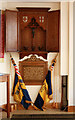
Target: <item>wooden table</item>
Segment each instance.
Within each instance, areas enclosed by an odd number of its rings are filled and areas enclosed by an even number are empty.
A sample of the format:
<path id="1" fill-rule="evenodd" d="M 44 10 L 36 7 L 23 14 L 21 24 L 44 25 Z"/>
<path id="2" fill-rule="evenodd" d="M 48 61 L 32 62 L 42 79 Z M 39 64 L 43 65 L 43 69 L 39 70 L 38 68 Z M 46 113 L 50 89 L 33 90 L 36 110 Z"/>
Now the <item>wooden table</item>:
<path id="1" fill-rule="evenodd" d="M 10 87 L 9 83 L 10 85 L 9 79 L 10 81 L 10 75 L 8 74 L 2 74 L 1 72 L 0 77 L 0 82 L 7 82 L 7 110 L 5 110 L 7 113 L 7 118 L 11 117 L 10 116 L 10 90 L 9 87 L 10 89 L 9 85 Z"/>

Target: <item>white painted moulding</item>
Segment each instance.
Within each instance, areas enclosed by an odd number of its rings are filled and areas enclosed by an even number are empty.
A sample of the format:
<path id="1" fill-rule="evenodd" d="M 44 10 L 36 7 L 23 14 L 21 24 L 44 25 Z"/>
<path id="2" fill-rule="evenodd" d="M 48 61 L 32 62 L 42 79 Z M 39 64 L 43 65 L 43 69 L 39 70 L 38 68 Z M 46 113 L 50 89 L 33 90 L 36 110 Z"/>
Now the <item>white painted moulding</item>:
<path id="1" fill-rule="evenodd" d="M 34 57 L 35 55 L 37 59 L 38 58 L 44 61 L 48 61 L 48 60 L 43 58 L 42 56 L 37 56 L 39 55 L 34 54 Z M 30 56 L 25 56 L 25 57 L 19 60 L 19 61 L 23 61 L 31 57 L 32 55 L 33 57 L 33 54 L 28 55 Z"/>

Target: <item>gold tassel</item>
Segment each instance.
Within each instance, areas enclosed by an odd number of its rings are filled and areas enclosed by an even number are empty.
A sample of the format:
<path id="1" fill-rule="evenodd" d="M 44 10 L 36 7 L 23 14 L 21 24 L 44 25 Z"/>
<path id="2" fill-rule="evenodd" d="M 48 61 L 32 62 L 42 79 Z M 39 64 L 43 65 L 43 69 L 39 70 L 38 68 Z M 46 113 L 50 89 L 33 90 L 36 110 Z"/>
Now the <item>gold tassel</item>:
<path id="1" fill-rule="evenodd" d="M 56 109 L 58 109 L 58 103 L 56 101 Z"/>

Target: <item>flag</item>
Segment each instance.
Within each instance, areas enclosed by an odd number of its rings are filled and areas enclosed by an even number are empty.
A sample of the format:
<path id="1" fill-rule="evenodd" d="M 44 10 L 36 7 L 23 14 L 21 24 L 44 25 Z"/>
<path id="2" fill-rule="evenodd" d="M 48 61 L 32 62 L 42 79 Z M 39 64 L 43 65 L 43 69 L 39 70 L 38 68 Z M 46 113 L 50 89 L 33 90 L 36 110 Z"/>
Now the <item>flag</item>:
<path id="1" fill-rule="evenodd" d="M 52 70 L 56 62 L 56 57 L 52 62 L 52 63 L 50 67 L 50 70 L 48 70 L 48 73 L 45 79 L 41 88 L 35 101 L 33 105 L 33 102 L 31 100 L 27 90 L 25 86 L 25 82 L 24 84 L 21 76 L 15 63 L 13 58 L 11 58 L 13 64 L 15 69 L 15 80 L 14 84 L 13 91 L 14 100 L 21 103 L 23 106 L 23 107 L 27 109 L 29 106 L 30 105 L 31 105 L 35 108 L 33 109 L 39 109 L 43 111 L 44 109 L 43 110 L 44 105 L 50 101 L 53 97 L 52 84 L 51 86 L 52 82 L 51 84 L 52 77 L 51 79 L 52 76 L 51 73 L 52 75 Z"/>
<path id="2" fill-rule="evenodd" d="M 15 63 L 13 58 L 11 58 L 13 65 L 15 69 L 15 79 L 14 84 L 13 91 L 12 95 L 13 93 L 14 99 L 15 101 L 21 103 L 22 104 L 24 108 L 28 109 L 29 105 L 31 105 L 32 102 L 27 90 L 21 76 Z"/>
<path id="3" fill-rule="evenodd" d="M 53 95 L 52 91 L 51 80 L 51 72 L 52 71 L 48 70 L 48 73 L 45 80 L 44 81 L 42 86 L 35 101 L 34 104 L 35 106 L 43 111 L 43 106 L 52 99 L 52 93 Z"/>
<path id="4" fill-rule="evenodd" d="M 56 61 L 56 56 L 54 60 L 53 58 L 50 68 L 51 72 L 52 71 L 55 65 Z"/>

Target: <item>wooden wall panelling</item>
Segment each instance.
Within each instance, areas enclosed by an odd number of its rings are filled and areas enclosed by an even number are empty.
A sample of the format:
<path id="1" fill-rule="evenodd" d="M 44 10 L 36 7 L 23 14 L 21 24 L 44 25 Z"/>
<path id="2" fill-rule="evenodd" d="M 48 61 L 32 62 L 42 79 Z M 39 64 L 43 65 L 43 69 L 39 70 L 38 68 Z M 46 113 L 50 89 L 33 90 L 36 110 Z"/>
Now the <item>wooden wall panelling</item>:
<path id="1" fill-rule="evenodd" d="M 35 46 L 35 51 L 46 51 L 46 31 L 39 27 L 39 28 L 35 30 L 35 35 L 33 41 L 33 46 Z"/>
<path id="2" fill-rule="evenodd" d="M 17 23 L 18 27 L 17 25 L 18 31 L 17 30 L 18 33 L 18 51 L 21 51 L 21 30 L 20 19 L 19 15 L 20 13 L 18 11 L 17 15 L 18 15 L 17 19 L 18 17 L 18 25 Z"/>
<path id="3" fill-rule="evenodd" d="M 13 51 L 11 52 L 16 51 L 17 51 L 17 46 L 18 44 L 17 41 L 18 43 L 17 38 L 18 40 L 17 32 L 18 28 L 17 27 L 17 11 L 6 10 L 6 51 Z"/>
<path id="4" fill-rule="evenodd" d="M 28 23 L 29 23 L 29 20 L 27 19 L 27 22 L 24 22 L 25 21 L 25 17 L 28 17 L 28 15 L 25 12 L 18 12 L 18 18 L 20 18 L 18 19 L 19 21 L 18 22 L 19 22 L 19 39 L 18 40 L 19 40 L 20 45 L 19 45 L 19 51 L 24 51 L 25 50 L 25 51 L 31 51 L 31 39 L 32 39 L 32 32 L 31 29 L 29 27 L 27 27 Z M 23 19 L 24 16 L 24 19 Z M 24 21 L 23 21 L 24 20 Z"/>
<path id="5" fill-rule="evenodd" d="M 38 9 L 40 8 L 19 8 L 17 13 L 17 11 L 6 10 L 6 51 L 11 51 L 9 52 L 13 51 L 11 52 L 17 51 L 24 52 L 22 51 L 28 52 L 32 51 L 31 52 L 35 51 L 37 55 L 37 51 L 42 52 L 42 51 L 53 52 L 58 52 L 59 50 L 59 10 L 55 11 L 52 11 L 48 12 L 48 10 L 49 8 L 46 9 L 42 8 Z M 39 25 L 38 27 L 34 29 L 34 39 L 33 37 L 32 30 L 28 25 L 30 24 L 31 20 L 34 17 L 36 21 Z M 27 17 L 27 21 L 25 21 L 25 17 Z M 42 20 L 44 17 L 44 22 L 42 22 Z"/>
<path id="6" fill-rule="evenodd" d="M 31 51 L 31 47 L 32 41 L 31 43 L 32 39 L 32 32 L 30 28 L 23 28 L 25 29 L 21 30 L 21 48 L 22 52 L 23 50 L 27 51 Z"/>
<path id="7" fill-rule="evenodd" d="M 45 51 L 46 49 L 46 28 L 47 24 L 46 26 L 47 22 L 47 13 L 46 12 L 33 12 L 29 11 L 31 12 L 20 11 L 18 15 L 19 19 L 20 29 L 20 33 L 21 39 L 20 37 L 21 44 L 20 51 L 24 51 L 22 50 L 29 51 Z M 32 18 L 35 18 L 36 22 L 40 25 L 38 27 L 34 29 L 34 37 L 33 39 L 32 30 L 29 26 L 29 25 L 31 22 Z M 44 21 L 43 23 L 41 19 L 41 18 L 38 17 L 43 17 Z M 34 48 L 34 50 L 32 50 L 32 45 Z M 27 21 L 26 19 L 27 16 Z M 36 11 L 36 9 L 34 10 Z"/>
<path id="8" fill-rule="evenodd" d="M 47 34 L 46 47 L 47 52 L 48 51 L 53 52 L 58 52 L 59 50 L 59 12 L 60 14 L 59 9 L 58 11 L 54 11 L 48 12 L 48 20 L 47 24 L 48 22 L 47 27 L 48 25 Z"/>

